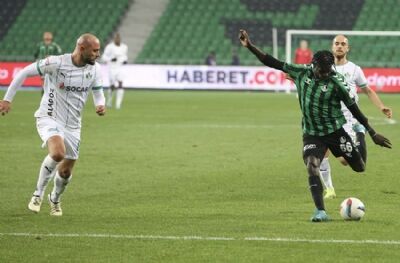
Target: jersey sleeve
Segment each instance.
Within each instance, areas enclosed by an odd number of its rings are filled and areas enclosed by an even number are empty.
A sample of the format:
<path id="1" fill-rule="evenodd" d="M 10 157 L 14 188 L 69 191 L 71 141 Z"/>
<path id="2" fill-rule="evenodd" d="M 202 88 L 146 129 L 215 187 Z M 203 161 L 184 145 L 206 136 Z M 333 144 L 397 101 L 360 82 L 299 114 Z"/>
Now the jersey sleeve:
<path id="1" fill-rule="evenodd" d="M 127 45 L 124 44 L 124 50 L 121 61 L 122 63 L 127 61 L 128 59 L 128 49 Z"/>
<path id="2" fill-rule="evenodd" d="M 62 50 L 60 46 L 59 45 L 55 43 L 56 51 L 57 55 L 61 55 L 62 54 Z"/>
<path id="3" fill-rule="evenodd" d="M 60 66 L 61 62 L 61 56 L 51 56 L 37 61 L 36 64 L 37 69 L 40 75 L 43 76 L 47 74 L 51 74 L 55 72 L 58 67 Z"/>
<path id="4" fill-rule="evenodd" d="M 106 46 L 104 50 L 103 57 L 102 55 L 102 60 L 106 62 L 110 62 L 113 57 L 111 56 L 113 56 L 112 52 L 112 48 L 110 44 Z"/>
<path id="5" fill-rule="evenodd" d="M 17 73 L 13 80 L 12 81 L 4 97 L 4 100 L 7 101 L 12 102 L 13 99 L 16 93 L 18 88 L 23 84 L 24 80 L 28 77 L 39 75 L 39 73 L 36 66 L 36 63 L 32 63 Z"/>
<path id="6" fill-rule="evenodd" d="M 351 106 L 351 105 L 356 102 L 352 99 L 344 77 L 343 76 L 338 74 L 339 75 L 334 76 L 333 78 L 336 84 L 339 98 L 346 106 L 347 107 Z"/>
<path id="7" fill-rule="evenodd" d="M 101 69 L 100 65 L 97 62 L 95 65 L 95 76 L 91 87 L 93 91 L 94 90 L 98 90 L 103 88 L 103 82 L 102 78 Z"/>
<path id="8" fill-rule="evenodd" d="M 362 70 L 359 66 L 357 66 L 356 71 L 355 83 L 358 87 L 363 88 L 367 87 L 368 82 Z"/>
<path id="9" fill-rule="evenodd" d="M 101 68 L 99 64 L 97 62 L 95 65 L 95 77 L 92 86 L 92 93 L 95 106 L 104 105 L 105 105 L 105 99 L 102 84 Z"/>
<path id="10" fill-rule="evenodd" d="M 34 58 L 36 61 L 38 59 L 40 51 L 40 44 L 37 44 L 35 49 Z"/>
<path id="11" fill-rule="evenodd" d="M 284 63 L 283 70 L 286 73 L 291 77 L 289 78 L 295 79 L 303 72 L 306 70 L 307 70 L 307 66 L 302 64 L 298 64 Z"/>

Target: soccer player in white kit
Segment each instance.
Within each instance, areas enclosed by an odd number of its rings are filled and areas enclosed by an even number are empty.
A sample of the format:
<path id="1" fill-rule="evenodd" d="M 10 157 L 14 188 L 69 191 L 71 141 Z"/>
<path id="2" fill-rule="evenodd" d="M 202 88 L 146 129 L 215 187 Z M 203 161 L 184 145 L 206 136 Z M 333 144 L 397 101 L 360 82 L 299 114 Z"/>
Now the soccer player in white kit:
<path id="1" fill-rule="evenodd" d="M 39 108 L 35 113 L 37 129 L 43 143 L 42 148 L 47 145 L 48 153 L 41 166 L 36 188 L 28 205 L 29 210 L 38 213 L 40 209 L 47 184 L 54 176 L 54 188 L 48 196 L 50 207 L 50 215 L 61 216 L 62 212 L 59 198 L 72 178 L 72 170 L 79 154 L 82 111 L 90 91 L 92 91 L 97 114 L 102 117 L 106 112 L 100 67 L 96 60 L 100 54 L 100 43 L 97 37 L 91 34 L 84 34 L 79 37 L 73 54 L 66 54 L 58 56 L 51 56 L 31 64 L 26 67 L 17 74 L 10 85 L 4 97 L 0 102 L 0 112 L 4 115 L 10 111 L 12 101 L 17 91 L 27 77 L 39 75 L 44 76 L 44 94 L 41 100 Z"/>
<path id="2" fill-rule="evenodd" d="M 392 110 L 384 105 L 377 95 L 368 85 L 366 77 L 360 67 L 347 59 L 347 55 L 350 49 L 347 37 L 343 35 L 338 35 L 333 39 L 332 46 L 332 51 L 335 57 L 335 63 L 336 71 L 344 76 L 348 85 L 350 94 L 356 101 L 358 104 L 357 86 L 361 88 L 362 91 L 366 93 L 372 103 L 388 118 L 392 118 Z M 345 130 L 353 139 L 358 144 L 363 144 L 362 147 L 366 150 L 365 139 L 365 129 L 352 115 L 351 113 L 342 102 L 342 110 L 347 121 L 347 122 L 343 127 Z M 321 163 L 320 170 L 321 177 L 325 187 L 325 193 L 324 198 L 335 198 L 336 196 L 331 177 L 330 166 L 327 154 Z M 364 153 L 366 156 L 366 151 Z"/>
<path id="3" fill-rule="evenodd" d="M 102 60 L 106 62 L 109 69 L 109 73 L 110 87 L 108 91 L 107 103 L 107 107 L 112 107 L 113 95 L 114 90 L 116 89 L 116 109 L 120 109 L 124 95 L 123 82 L 124 75 L 123 77 L 122 65 L 127 64 L 128 56 L 128 49 L 127 45 L 121 42 L 121 38 L 118 32 L 114 37 L 113 42 L 107 45 L 102 56 Z"/>

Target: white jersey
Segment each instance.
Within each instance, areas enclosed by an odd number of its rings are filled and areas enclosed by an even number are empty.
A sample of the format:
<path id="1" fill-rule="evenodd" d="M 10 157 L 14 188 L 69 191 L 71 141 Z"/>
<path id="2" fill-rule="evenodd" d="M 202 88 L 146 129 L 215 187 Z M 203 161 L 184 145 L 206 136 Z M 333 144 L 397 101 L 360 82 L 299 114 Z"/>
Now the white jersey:
<path id="1" fill-rule="evenodd" d="M 44 93 L 39 108 L 35 113 L 35 117 L 50 117 L 58 123 L 67 128 L 74 129 L 79 129 L 81 126 L 82 111 L 86 102 L 89 93 L 92 89 L 97 91 L 102 89 L 102 82 L 100 66 L 97 62 L 93 65 L 88 64 L 79 68 L 72 63 L 72 54 L 66 54 L 58 56 L 51 56 L 37 62 L 37 69 L 41 75 L 45 76 L 44 83 Z"/>
<path id="2" fill-rule="evenodd" d="M 344 76 L 350 90 L 349 91 L 351 97 L 354 98 L 357 103 L 359 99 L 357 93 L 357 86 L 361 88 L 365 88 L 367 85 L 367 80 L 363 72 L 359 66 L 358 66 L 349 60 L 346 64 L 342 65 L 336 65 L 336 71 L 343 75 Z M 342 102 L 342 109 L 346 107 L 344 105 Z"/>
<path id="3" fill-rule="evenodd" d="M 336 65 L 336 71 L 343 75 L 347 83 L 349 90 L 350 97 L 354 98 L 357 104 L 359 99 L 357 93 L 357 87 L 363 88 L 367 87 L 367 80 L 361 68 L 349 60 L 346 64 L 342 65 Z M 341 101 L 341 109 L 346 119 L 346 123 L 342 126 L 345 130 L 351 137 L 355 142 L 356 138 L 356 134 L 353 128 L 354 125 L 359 125 L 358 121 L 356 120 L 346 106 Z"/>
<path id="4" fill-rule="evenodd" d="M 118 68 L 125 62 L 127 62 L 128 58 L 128 47 L 124 43 L 120 43 L 119 47 L 113 42 L 106 46 L 102 59 L 107 62 L 107 63 L 110 67 L 110 69 L 114 69 Z M 111 61 L 115 59 L 117 60 L 115 61 Z"/>

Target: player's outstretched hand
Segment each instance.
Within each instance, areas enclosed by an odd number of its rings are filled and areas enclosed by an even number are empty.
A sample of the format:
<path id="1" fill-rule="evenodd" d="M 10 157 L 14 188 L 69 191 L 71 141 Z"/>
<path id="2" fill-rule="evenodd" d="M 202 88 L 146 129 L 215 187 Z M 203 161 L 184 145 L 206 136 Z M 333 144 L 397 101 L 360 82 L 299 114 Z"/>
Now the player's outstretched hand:
<path id="1" fill-rule="evenodd" d="M 239 33 L 239 39 L 242 45 L 242 46 L 247 47 L 251 44 L 249 36 L 247 32 L 245 31 L 247 30 L 241 29 Z"/>
<path id="2" fill-rule="evenodd" d="M 392 145 L 389 139 L 388 139 L 382 135 L 378 133 L 376 133 L 372 136 L 371 137 L 375 144 L 379 145 L 383 147 L 390 148 L 392 148 Z"/>
<path id="3" fill-rule="evenodd" d="M 386 115 L 387 118 L 392 118 L 392 110 L 389 108 L 385 106 L 384 105 L 381 109 L 382 113 Z"/>
<path id="4" fill-rule="evenodd" d="M 106 109 L 104 105 L 98 105 L 100 106 L 96 106 L 96 113 L 100 116 L 104 116 L 106 112 Z"/>
<path id="5" fill-rule="evenodd" d="M 3 114 L 3 116 L 9 112 L 11 108 L 11 103 L 8 101 L 0 100 L 0 112 L 2 116 Z"/>

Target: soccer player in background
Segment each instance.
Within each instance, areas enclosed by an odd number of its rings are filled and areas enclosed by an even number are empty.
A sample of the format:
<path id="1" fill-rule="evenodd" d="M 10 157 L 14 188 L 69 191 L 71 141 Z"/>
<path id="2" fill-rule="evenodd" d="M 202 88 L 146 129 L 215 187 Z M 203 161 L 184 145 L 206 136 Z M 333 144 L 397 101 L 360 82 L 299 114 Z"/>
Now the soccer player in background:
<path id="1" fill-rule="evenodd" d="M 212 66 L 216 66 L 217 64 L 216 58 L 216 54 L 215 51 L 211 51 L 207 56 L 205 60 L 205 65 Z"/>
<path id="2" fill-rule="evenodd" d="M 308 46 L 308 44 L 307 40 L 301 40 L 299 46 L 295 51 L 295 56 L 294 63 L 297 64 L 307 64 L 311 63 L 312 58 L 313 54 L 311 50 Z"/>
<path id="3" fill-rule="evenodd" d="M 34 56 L 35 61 L 46 58 L 49 56 L 56 55 L 61 55 L 62 51 L 60 47 L 57 43 L 53 41 L 53 34 L 47 31 L 43 33 L 43 41 L 37 44 L 37 47 Z M 41 78 L 42 82 L 42 87 L 44 81 L 43 77 Z M 44 92 L 42 88 L 42 96 Z"/>
<path id="4" fill-rule="evenodd" d="M 53 41 L 53 34 L 50 32 L 44 32 L 43 35 L 43 41 L 37 44 L 37 46 L 36 50 L 34 54 L 34 59 L 37 60 L 43 59 L 49 56 L 56 55 L 61 55 L 62 51 L 60 47 L 57 43 Z"/>
<path id="5" fill-rule="evenodd" d="M 106 113 L 100 66 L 96 61 L 100 53 L 100 43 L 97 37 L 91 34 L 83 34 L 78 38 L 75 49 L 72 54 L 66 54 L 58 56 L 51 56 L 28 65 L 15 76 L 6 93 L 3 100 L 0 100 L 0 111 L 3 116 L 10 111 L 12 102 L 17 90 L 27 77 L 40 75 L 45 77 L 44 88 L 44 95 L 41 100 L 39 108 L 35 113 L 38 134 L 43 141 L 42 148 L 47 145 L 48 153 L 41 165 L 36 188 L 28 205 L 29 210 L 38 213 L 40 209 L 47 184 L 54 176 L 54 188 L 48 196 L 50 207 L 50 216 L 62 216 L 60 201 L 61 196 L 72 177 L 72 171 L 79 154 L 82 112 L 89 93 L 92 91 L 96 112 L 100 117 Z"/>
<path id="6" fill-rule="evenodd" d="M 343 35 L 337 35 L 332 42 L 332 49 L 335 59 L 335 67 L 336 71 L 343 75 L 348 86 L 351 98 L 352 96 L 358 104 L 357 86 L 360 87 L 363 92 L 366 93 L 371 102 L 388 118 L 392 118 L 392 110 L 384 105 L 375 92 L 369 87 L 364 74 L 360 67 L 347 59 L 347 55 L 350 49 L 348 39 Z M 353 116 L 343 103 L 342 104 L 341 108 L 346 120 L 346 122 L 343 127 L 345 130 L 357 144 L 363 144 L 365 149 L 365 129 Z M 324 198 L 335 198 L 336 196 L 331 177 L 331 170 L 327 154 L 321 163 L 320 169 L 322 180 L 325 186 L 325 193 Z"/>
<path id="7" fill-rule="evenodd" d="M 381 146 L 391 148 L 391 143 L 387 138 L 375 132 L 369 124 L 367 119 L 350 96 L 343 77 L 333 70 L 334 56 L 330 51 L 317 51 L 313 57 L 311 65 L 305 65 L 285 63 L 276 59 L 268 54 L 265 54 L 252 44 L 246 31 L 240 30 L 239 38 L 242 45 L 255 55 L 264 65 L 280 70 L 286 73 L 292 78 L 296 85 L 302 116 L 303 146 L 303 159 L 307 169 L 310 190 L 316 209 L 310 221 L 315 222 L 328 221 L 329 218 L 325 210 L 323 195 L 323 188 L 320 177 L 320 164 L 328 148 L 336 157 L 343 157 L 354 171 L 362 173 L 365 169 L 365 162 L 362 145 L 358 148 L 342 127 L 347 122 L 341 110 L 341 100 L 352 114 L 366 129 L 375 143 Z"/>
<path id="8" fill-rule="evenodd" d="M 109 69 L 109 73 L 110 87 L 108 91 L 107 107 L 112 107 L 113 97 L 113 93 L 116 87 L 116 109 L 120 109 L 122 102 L 124 94 L 123 83 L 123 78 L 122 65 L 127 64 L 128 56 L 128 49 L 127 45 L 121 42 L 121 38 L 118 32 L 114 37 L 113 42 L 107 45 L 104 51 L 102 59 L 104 61 L 108 64 Z"/>

